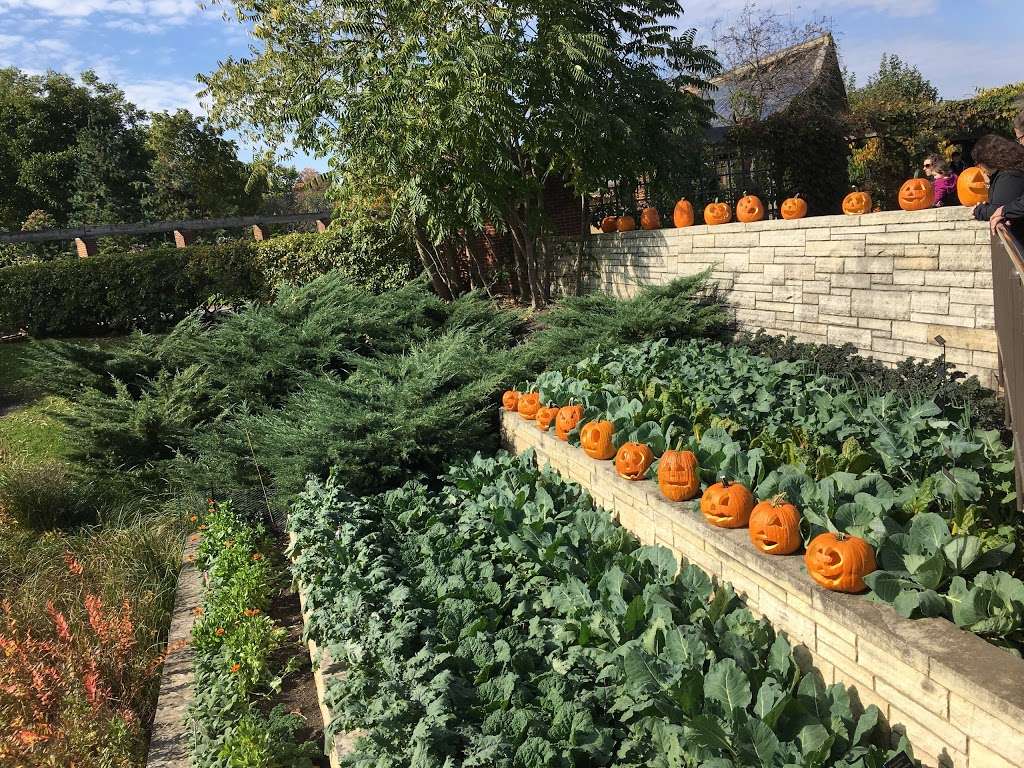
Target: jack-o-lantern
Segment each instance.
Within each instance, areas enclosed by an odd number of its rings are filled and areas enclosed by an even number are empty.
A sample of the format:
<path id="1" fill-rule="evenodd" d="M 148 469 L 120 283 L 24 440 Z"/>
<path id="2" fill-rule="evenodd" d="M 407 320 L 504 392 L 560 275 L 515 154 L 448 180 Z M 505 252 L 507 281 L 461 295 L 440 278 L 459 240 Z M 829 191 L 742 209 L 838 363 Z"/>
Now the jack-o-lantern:
<path id="1" fill-rule="evenodd" d="M 542 407 L 538 409 L 536 416 L 536 426 L 543 431 L 547 431 L 556 418 L 559 409 L 556 405 L 555 407 Z"/>
<path id="2" fill-rule="evenodd" d="M 540 405 L 540 397 L 538 392 L 528 392 L 520 395 L 517 405 L 517 410 L 521 417 L 527 420 L 532 420 L 536 418 Z"/>
<path id="3" fill-rule="evenodd" d="M 603 233 L 612 233 L 617 231 L 618 227 L 618 216 L 605 216 L 600 223 L 600 228 Z"/>
<path id="4" fill-rule="evenodd" d="M 779 496 L 769 500 L 761 501 L 753 508 L 749 521 L 749 535 L 754 546 L 763 553 L 774 555 L 786 555 L 795 552 L 802 544 L 800 532 L 800 515 L 795 506 L 785 501 L 784 497 Z"/>
<path id="5" fill-rule="evenodd" d="M 906 181 L 901 187 L 898 194 L 898 202 L 901 208 L 906 211 L 917 211 L 931 208 L 934 203 L 934 189 L 931 181 L 921 178 L 914 178 Z"/>
<path id="6" fill-rule="evenodd" d="M 629 215 L 624 215 L 617 218 L 617 228 L 619 232 L 624 232 L 636 230 L 636 222 L 633 216 Z"/>
<path id="7" fill-rule="evenodd" d="M 658 466 L 658 484 L 663 495 L 670 501 L 677 502 L 693 499 L 700 491 L 700 483 L 698 462 L 694 452 L 682 450 L 668 450 L 660 458 Z"/>
<path id="8" fill-rule="evenodd" d="M 784 200 L 780 208 L 780 212 L 784 220 L 792 220 L 801 219 L 807 216 L 808 208 L 806 201 L 798 193 L 794 197 Z"/>
<path id="9" fill-rule="evenodd" d="M 826 532 L 815 537 L 806 548 L 805 561 L 808 572 L 816 583 L 829 590 L 853 593 L 865 590 L 864 576 L 877 569 L 874 553 L 870 545 L 864 540 L 858 537 Z"/>
<path id="10" fill-rule="evenodd" d="M 724 479 L 720 482 L 710 486 L 701 497 L 700 508 L 707 522 L 717 527 L 730 528 L 741 528 L 748 524 L 754 501 L 751 493 L 744 485 Z"/>
<path id="11" fill-rule="evenodd" d="M 738 221 L 745 223 L 757 222 L 763 220 L 766 214 L 764 205 L 760 198 L 755 195 L 748 195 L 745 193 L 736 204 L 736 214 Z"/>
<path id="12" fill-rule="evenodd" d="M 957 194 L 962 205 L 968 206 L 988 202 L 989 194 L 988 183 L 980 167 L 974 166 L 965 169 L 958 177 L 957 184 Z"/>
<path id="13" fill-rule="evenodd" d="M 729 223 L 732 218 L 732 210 L 729 204 L 721 202 L 717 198 L 716 201 L 707 205 L 704 210 L 704 220 L 707 225 L 717 225 Z"/>
<path id="14" fill-rule="evenodd" d="M 863 191 L 853 191 L 846 195 L 842 203 L 842 209 L 844 214 L 849 215 L 858 215 L 870 213 L 872 209 L 872 199 L 870 193 Z"/>
<path id="15" fill-rule="evenodd" d="M 645 230 L 653 230 L 661 228 L 661 224 L 660 215 L 657 209 L 653 207 L 648 207 L 641 210 L 640 222 L 641 228 Z"/>
<path id="16" fill-rule="evenodd" d="M 521 394 L 515 389 L 505 391 L 502 396 L 502 405 L 505 410 L 510 411 L 517 411 L 518 401 Z"/>
<path id="17" fill-rule="evenodd" d="M 566 441 L 570 432 L 576 428 L 584 413 L 582 405 L 569 405 L 559 409 L 555 421 L 555 434 L 558 439 Z"/>
<path id="18" fill-rule="evenodd" d="M 683 197 L 676 204 L 673 211 L 673 222 L 676 228 L 688 227 L 694 224 L 695 216 L 693 205 Z"/>
<path id="19" fill-rule="evenodd" d="M 612 440 L 614 433 L 614 424 L 610 421 L 602 420 L 600 421 L 591 421 L 584 425 L 580 432 L 580 444 L 584 451 L 592 458 L 599 460 L 610 460 L 616 455 L 616 450 L 613 445 Z"/>
<path id="20" fill-rule="evenodd" d="M 640 480 L 644 478 L 648 469 L 654 460 L 652 449 L 645 444 L 634 442 L 626 442 L 618 450 L 615 457 L 615 467 L 618 474 L 623 477 L 630 480 Z"/>

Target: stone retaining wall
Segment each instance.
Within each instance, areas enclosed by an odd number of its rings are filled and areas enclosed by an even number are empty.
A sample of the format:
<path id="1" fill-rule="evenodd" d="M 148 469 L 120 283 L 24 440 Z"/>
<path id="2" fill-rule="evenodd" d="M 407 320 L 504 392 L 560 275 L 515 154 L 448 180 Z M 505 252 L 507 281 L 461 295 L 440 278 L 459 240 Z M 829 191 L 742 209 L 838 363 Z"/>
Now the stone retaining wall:
<path id="1" fill-rule="evenodd" d="M 541 464 L 549 464 L 567 480 L 578 483 L 645 544 L 660 544 L 673 550 L 678 557 L 733 585 L 751 609 L 785 632 L 797 647 L 801 664 L 818 668 L 827 683 L 841 683 L 855 690 L 861 705 L 877 704 L 895 733 L 906 733 L 924 765 L 963 768 L 1004 768 L 1024 765 L 1024 661 L 941 619 L 905 620 L 888 606 L 871 603 L 865 597 L 830 592 L 815 585 L 805 571 L 802 556 L 772 557 L 760 554 L 750 544 L 747 530 L 714 529 L 702 520 L 695 502 L 676 504 L 666 502 L 653 481 L 630 482 L 615 474 L 612 462 L 593 461 L 579 449 L 557 439 L 514 414 L 501 413 L 503 442 L 518 453 L 533 447 Z"/>
<path id="2" fill-rule="evenodd" d="M 793 221 L 780 220 L 590 236 L 586 246 L 593 273 L 591 285 L 623 297 L 634 294 L 641 285 L 664 282 L 708 269 L 726 291 L 742 328 L 796 336 L 799 340 L 835 344 L 852 343 L 862 353 L 893 364 L 907 357 L 934 358 L 943 352 L 934 337 L 944 337 L 946 358 L 966 372 L 978 375 L 984 385 L 992 386 L 998 365 L 994 330 L 990 240 L 986 223 L 973 221 L 968 208 L 953 207 L 914 212 L 895 211 L 857 216 L 822 216 Z"/>

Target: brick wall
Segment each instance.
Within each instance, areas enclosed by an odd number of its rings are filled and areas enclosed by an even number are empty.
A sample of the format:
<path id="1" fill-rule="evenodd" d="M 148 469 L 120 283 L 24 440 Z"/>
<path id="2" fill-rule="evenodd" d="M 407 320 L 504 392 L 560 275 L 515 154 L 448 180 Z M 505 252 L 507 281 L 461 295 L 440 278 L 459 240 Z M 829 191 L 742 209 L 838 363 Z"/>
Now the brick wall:
<path id="1" fill-rule="evenodd" d="M 818 668 L 827 684 L 840 683 L 851 689 L 852 698 L 864 706 L 875 704 L 880 708 L 894 734 L 905 733 L 912 742 L 917 757 L 932 768 L 1006 768 L 1024 765 L 1024 661 L 941 619 L 905 620 L 888 606 L 871 603 L 865 597 L 830 592 L 815 585 L 805 571 L 802 556 L 774 557 L 759 554 L 750 543 L 747 530 L 714 529 L 703 521 L 694 502 L 675 504 L 664 501 L 655 482 L 631 482 L 617 476 L 611 462 L 597 462 L 512 413 L 501 413 L 504 445 L 516 451 L 535 449 L 539 463 L 549 464 L 567 480 L 578 483 L 645 544 L 659 544 L 672 549 L 680 560 L 694 563 L 716 578 L 731 583 L 753 611 L 763 616 L 793 641 L 801 666 Z"/>
<path id="2" fill-rule="evenodd" d="M 956 207 L 913 212 L 887 212 L 857 216 L 823 216 L 794 221 L 782 220 L 591 236 L 587 241 L 594 287 L 629 296 L 646 283 L 659 283 L 707 269 L 727 292 L 742 328 L 794 335 L 802 341 L 854 344 L 860 352 L 893 364 L 907 357 L 934 358 L 943 351 L 933 338 L 944 337 L 946 358 L 963 371 L 977 375 L 987 386 L 993 386 L 997 364 L 993 314 L 990 244 L 986 223 L 971 220 L 968 208 Z"/>

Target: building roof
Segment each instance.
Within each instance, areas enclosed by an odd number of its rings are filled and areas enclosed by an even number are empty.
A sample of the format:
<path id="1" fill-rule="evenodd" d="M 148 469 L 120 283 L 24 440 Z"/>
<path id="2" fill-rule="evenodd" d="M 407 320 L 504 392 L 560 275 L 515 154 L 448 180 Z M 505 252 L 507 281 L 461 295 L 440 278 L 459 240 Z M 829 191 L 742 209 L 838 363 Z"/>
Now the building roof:
<path id="1" fill-rule="evenodd" d="M 750 64 L 730 70 L 711 80 L 712 88 L 710 95 L 713 101 L 716 115 L 711 124 L 713 131 L 732 124 L 737 100 L 745 92 L 750 93 L 756 71 L 758 78 L 770 77 L 773 87 L 765 96 L 765 103 L 761 105 L 761 119 L 784 110 L 797 97 L 815 84 L 831 61 L 838 67 L 834 41 L 830 33 L 817 38 L 779 51 L 767 57 L 757 64 Z"/>

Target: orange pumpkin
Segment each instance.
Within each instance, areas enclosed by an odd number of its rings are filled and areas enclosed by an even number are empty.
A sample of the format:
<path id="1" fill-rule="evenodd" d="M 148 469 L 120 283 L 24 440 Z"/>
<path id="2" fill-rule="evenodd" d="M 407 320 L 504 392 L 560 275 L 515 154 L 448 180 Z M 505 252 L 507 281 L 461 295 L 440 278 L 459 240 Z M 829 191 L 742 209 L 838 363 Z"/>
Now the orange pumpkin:
<path id="1" fill-rule="evenodd" d="M 901 187 L 898 194 L 898 202 L 901 208 L 906 211 L 917 211 L 931 208 L 934 204 L 934 189 L 931 181 L 921 178 L 914 178 L 906 181 Z"/>
<path id="2" fill-rule="evenodd" d="M 556 418 L 559 408 L 557 407 L 542 407 L 538 409 L 536 416 L 536 426 L 543 431 L 547 431 Z"/>
<path id="3" fill-rule="evenodd" d="M 741 528 L 748 524 L 751 512 L 754 505 L 752 494 L 746 487 L 739 483 L 731 482 L 723 478 L 722 482 L 710 486 L 701 497 L 700 506 L 701 511 L 707 521 L 713 526 L 726 528 Z"/>
<path id="4" fill-rule="evenodd" d="M 583 414 L 583 407 L 579 405 L 570 405 L 559 408 L 555 421 L 555 434 L 558 439 L 566 441 L 570 432 L 575 429 Z"/>
<path id="5" fill-rule="evenodd" d="M 582 427 L 580 434 L 580 444 L 584 451 L 592 458 L 599 460 L 611 460 L 617 453 L 611 441 L 614 434 L 614 424 L 610 421 L 590 421 Z"/>
<path id="6" fill-rule="evenodd" d="M 744 223 L 749 223 L 759 221 L 764 219 L 766 214 L 764 205 L 760 198 L 754 195 L 748 195 L 744 192 L 744 196 L 737 202 L 736 209 L 737 220 Z"/>
<path id="7" fill-rule="evenodd" d="M 694 224 L 695 216 L 694 208 L 690 202 L 683 197 L 676 204 L 673 211 L 673 222 L 676 228 L 688 227 Z"/>
<path id="8" fill-rule="evenodd" d="M 808 208 L 806 201 L 798 193 L 794 197 L 784 200 L 781 206 L 780 211 L 783 219 L 788 220 L 794 220 L 803 218 L 807 216 Z"/>
<path id="9" fill-rule="evenodd" d="M 717 225 L 729 223 L 732 218 L 732 210 L 728 203 L 723 203 L 716 199 L 716 201 L 707 205 L 704 210 L 704 220 L 707 225 Z"/>
<path id="10" fill-rule="evenodd" d="M 786 555 L 795 552 L 802 544 L 800 532 L 800 515 L 795 506 L 785 501 L 784 497 L 779 496 L 769 500 L 761 501 L 753 508 L 749 521 L 749 535 L 754 546 L 763 553 L 774 555 Z"/>
<path id="11" fill-rule="evenodd" d="M 600 228 L 603 233 L 611 233 L 617 231 L 618 225 L 618 217 L 614 216 L 605 216 L 600 223 Z"/>
<path id="12" fill-rule="evenodd" d="M 525 419 L 532 420 L 536 418 L 540 405 L 540 397 L 538 392 L 528 392 L 520 395 L 517 406 L 518 413 Z"/>
<path id="13" fill-rule="evenodd" d="M 660 215 L 657 209 L 653 207 L 648 207 L 641 210 L 640 222 L 641 228 L 645 230 L 652 230 L 661 228 L 661 224 Z"/>
<path id="14" fill-rule="evenodd" d="M 652 449 L 647 445 L 635 442 L 626 442 L 618 450 L 615 457 L 615 467 L 618 474 L 623 477 L 630 480 L 640 480 L 644 478 L 648 469 L 654 460 Z"/>
<path id="15" fill-rule="evenodd" d="M 658 481 L 661 492 L 669 501 L 678 502 L 694 498 L 700 492 L 700 483 L 698 463 L 696 456 L 691 451 L 679 450 L 667 450 L 659 460 L 658 473 Z"/>
<path id="16" fill-rule="evenodd" d="M 845 196 L 842 205 L 843 213 L 847 215 L 859 215 L 871 212 L 872 208 L 872 201 L 871 196 L 868 192 L 860 191 L 854 191 Z"/>
<path id="17" fill-rule="evenodd" d="M 854 593 L 866 590 L 864 576 L 877 569 L 874 553 L 870 545 L 864 540 L 858 537 L 826 532 L 815 537 L 808 546 L 805 555 L 805 563 L 808 571 L 814 581 L 824 588 L 835 591 Z"/>
<path id="18" fill-rule="evenodd" d="M 962 205 L 968 206 L 988 202 L 989 194 L 988 183 L 981 169 L 975 165 L 966 169 L 958 176 L 957 185 L 957 194 Z"/>
<path id="19" fill-rule="evenodd" d="M 502 396 L 502 405 L 505 410 L 510 411 L 516 411 L 520 394 L 518 391 L 513 389 L 505 391 Z"/>
<path id="20" fill-rule="evenodd" d="M 619 232 L 624 232 L 636 230 L 636 222 L 633 216 L 628 215 L 624 215 L 617 218 L 617 228 Z"/>

